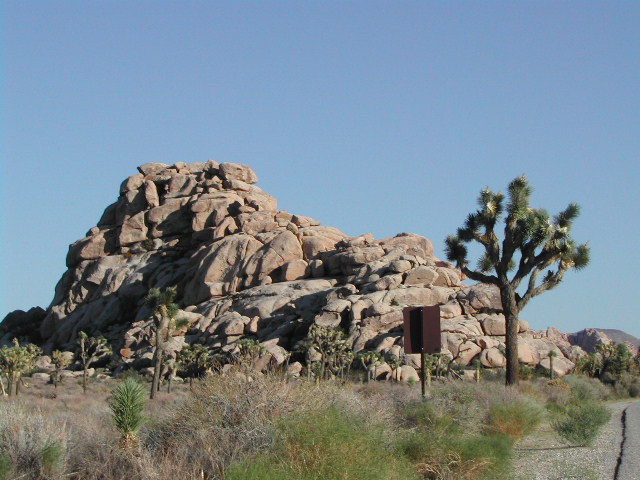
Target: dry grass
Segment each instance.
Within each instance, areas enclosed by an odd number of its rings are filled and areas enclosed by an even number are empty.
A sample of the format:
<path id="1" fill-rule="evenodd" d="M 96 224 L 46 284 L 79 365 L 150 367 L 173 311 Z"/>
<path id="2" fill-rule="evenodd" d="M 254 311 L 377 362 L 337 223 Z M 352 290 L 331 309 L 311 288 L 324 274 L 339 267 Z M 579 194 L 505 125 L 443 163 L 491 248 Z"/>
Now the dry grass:
<path id="1" fill-rule="evenodd" d="M 172 395 L 161 392 L 145 411 L 147 422 L 140 432 L 140 450 L 135 454 L 121 450 L 118 433 L 111 421 L 107 400 L 118 380 L 110 379 L 90 382 L 86 396 L 77 380 L 68 378 L 58 389 L 58 398 L 53 398 L 53 386 L 34 382 L 18 397 L 3 403 L 4 417 L 17 419 L 10 432 L 36 432 L 27 441 L 15 442 L 21 452 L 31 452 L 32 464 L 29 476 L 13 472 L 4 476 L 10 480 L 30 478 L 53 480 L 69 479 L 96 480 L 135 479 L 145 480 L 204 479 L 224 479 L 231 467 L 237 478 L 238 466 L 252 472 L 258 461 L 271 472 L 267 478 L 283 478 L 282 468 L 299 469 L 299 478 L 337 478 L 303 441 L 309 436 L 296 433 L 304 430 L 306 419 L 315 421 L 321 431 L 317 439 L 337 461 L 353 467 L 353 478 L 360 478 L 355 472 L 366 472 L 371 462 L 360 460 L 393 454 L 393 471 L 402 472 L 407 465 L 421 478 L 455 478 L 480 478 L 489 471 L 493 475 L 508 463 L 508 449 L 494 438 L 484 437 L 483 421 L 494 404 L 511 404 L 520 398 L 517 391 L 492 382 L 475 383 L 463 382 L 435 383 L 430 392 L 429 408 L 422 413 L 426 421 L 416 421 L 407 416 L 411 406 L 422 405 L 419 388 L 392 383 L 377 382 L 363 384 L 326 381 L 318 384 L 301 379 L 288 381 L 277 375 L 264 376 L 238 369 L 224 376 L 214 376 L 198 384 L 192 393 L 186 384 L 176 384 Z M 338 422 L 322 423 L 328 411 L 343 423 L 342 434 L 333 428 Z M 364 451 L 358 448 L 356 433 L 371 440 Z M 341 450 L 359 452 L 358 458 L 340 454 Z M 500 450 L 500 458 L 487 456 L 487 450 Z M 62 446 L 49 451 L 44 447 L 51 443 Z M 0 455 L 6 445 L 14 440 L 8 439 L 0 446 Z M 414 439 L 402 447 L 402 438 Z M 435 442 L 439 438 L 447 441 L 442 445 Z M 349 423 L 357 426 L 355 434 Z M 53 461 L 58 451 L 60 461 Z"/>

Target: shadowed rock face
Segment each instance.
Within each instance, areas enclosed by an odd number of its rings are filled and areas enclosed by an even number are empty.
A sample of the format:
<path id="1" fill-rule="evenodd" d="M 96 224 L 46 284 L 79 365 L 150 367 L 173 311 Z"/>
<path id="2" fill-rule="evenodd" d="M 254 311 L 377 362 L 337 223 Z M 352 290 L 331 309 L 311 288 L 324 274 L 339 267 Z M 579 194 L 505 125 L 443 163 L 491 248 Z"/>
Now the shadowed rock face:
<path id="1" fill-rule="evenodd" d="M 144 299 L 151 288 L 177 287 L 180 316 L 189 320 L 189 326 L 175 333 L 168 345 L 168 354 L 173 355 L 186 344 L 198 342 L 223 351 L 234 351 L 238 339 L 246 336 L 259 340 L 277 361 L 284 361 L 286 350 L 293 350 L 312 324 L 341 327 L 346 331 L 355 350 L 369 349 L 396 355 L 402 351 L 402 308 L 409 305 L 441 305 L 443 353 L 466 365 L 478 357 L 486 367 L 503 367 L 504 322 L 497 288 L 486 285 L 465 286 L 461 272 L 433 256 L 433 244 L 425 237 L 409 233 L 378 241 L 370 234 L 352 238 L 311 218 L 277 210 L 277 200 L 256 186 L 257 175 L 246 165 L 210 161 L 205 163 L 147 164 L 121 184 L 118 200 L 107 208 L 96 226 L 69 248 L 66 270 L 56 288 L 55 297 L 46 312 L 37 312 L 24 321 L 37 330 L 45 349 L 71 348 L 81 330 L 93 335 L 104 335 L 114 347 L 115 361 L 136 366 L 148 365 L 153 343 L 150 314 Z M 521 321 L 521 361 L 537 366 L 553 349 L 563 354 L 553 364 L 560 375 L 574 366 L 568 358 L 575 354 L 566 338 L 553 331 L 533 332 Z M 2 324 L 3 342 L 19 332 L 16 316 Z"/>

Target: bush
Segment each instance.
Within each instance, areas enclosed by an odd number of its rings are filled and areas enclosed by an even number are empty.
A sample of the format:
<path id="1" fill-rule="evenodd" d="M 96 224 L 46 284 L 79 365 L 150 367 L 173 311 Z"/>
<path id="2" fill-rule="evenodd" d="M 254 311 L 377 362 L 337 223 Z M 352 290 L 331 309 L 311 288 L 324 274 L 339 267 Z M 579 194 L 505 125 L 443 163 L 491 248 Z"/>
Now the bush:
<path id="1" fill-rule="evenodd" d="M 632 375 L 626 374 L 622 374 L 614 386 L 614 391 L 617 397 L 629 397 L 636 398 L 640 397 L 640 377 Z"/>
<path id="2" fill-rule="evenodd" d="M 490 406 L 486 421 L 486 431 L 491 434 L 495 434 L 506 435 L 514 440 L 518 440 L 532 432 L 539 424 L 543 416 L 543 410 L 539 405 L 531 400 L 525 399 L 521 399 L 507 403 L 496 403 Z"/>
<path id="3" fill-rule="evenodd" d="M 561 438 L 570 444 L 578 446 L 587 446 L 591 445 L 599 433 L 603 425 L 609 421 L 611 414 L 608 408 L 602 404 L 591 401 L 575 403 L 568 406 L 565 413 L 552 422 L 552 427 Z"/>
<path id="4" fill-rule="evenodd" d="M 334 407 L 330 407 L 326 410 L 286 420 L 279 425 L 277 441 L 269 452 L 230 468 L 225 476 L 229 480 L 293 480 L 316 479 L 337 480 L 416 479 L 417 475 L 407 460 L 392 453 L 385 445 L 382 429 L 367 424 L 358 420 Z"/>
<path id="5" fill-rule="evenodd" d="M 565 378 L 565 382 L 570 386 L 571 392 L 571 401 L 578 402 L 591 402 L 595 401 L 596 402 L 608 399 L 610 396 L 610 392 L 606 386 L 602 384 L 599 380 L 582 376 L 571 375 L 566 377 Z"/>
<path id="6" fill-rule="evenodd" d="M 418 432 L 404 436 L 399 443 L 400 451 L 411 460 L 418 472 L 423 478 L 437 480 L 472 480 L 480 478 L 485 478 L 495 480 L 508 474 L 510 457 L 512 448 L 512 442 L 507 436 L 499 435 L 480 435 L 464 436 L 461 431 L 438 434 L 429 430 L 423 430 Z"/>
<path id="7" fill-rule="evenodd" d="M 64 469 L 67 440 L 67 434 L 65 426 L 56 424 L 48 420 L 40 411 L 26 408 L 19 404 L 4 403 L 0 403 L 0 479 L 10 478 L 13 473 L 19 474 L 17 478 L 43 478 L 52 479 L 61 478 Z"/>

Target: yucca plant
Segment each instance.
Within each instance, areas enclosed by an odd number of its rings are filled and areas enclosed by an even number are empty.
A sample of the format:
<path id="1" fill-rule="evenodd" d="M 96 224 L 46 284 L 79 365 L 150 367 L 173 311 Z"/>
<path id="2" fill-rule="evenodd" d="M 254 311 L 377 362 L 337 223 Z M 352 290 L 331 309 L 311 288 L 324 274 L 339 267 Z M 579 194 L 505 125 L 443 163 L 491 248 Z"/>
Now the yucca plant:
<path id="1" fill-rule="evenodd" d="M 109 400 L 109 404 L 112 414 L 112 419 L 121 436 L 122 445 L 125 450 L 137 450 L 139 445 L 138 433 L 145 420 L 143 414 L 146 404 L 146 393 L 142 385 L 132 378 L 127 378 L 115 387 Z"/>

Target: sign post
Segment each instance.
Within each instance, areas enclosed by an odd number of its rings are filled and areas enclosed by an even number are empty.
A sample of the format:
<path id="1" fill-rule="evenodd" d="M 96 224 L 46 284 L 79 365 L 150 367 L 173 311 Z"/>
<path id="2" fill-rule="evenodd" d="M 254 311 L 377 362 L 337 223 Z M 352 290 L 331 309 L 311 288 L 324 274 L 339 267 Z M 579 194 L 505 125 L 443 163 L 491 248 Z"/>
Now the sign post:
<path id="1" fill-rule="evenodd" d="M 406 307 L 403 309 L 404 327 L 404 350 L 406 354 L 411 354 L 420 353 L 421 371 L 421 388 L 422 398 L 426 400 L 426 354 L 436 354 L 441 352 L 440 306 L 424 306 L 422 307 Z"/>

